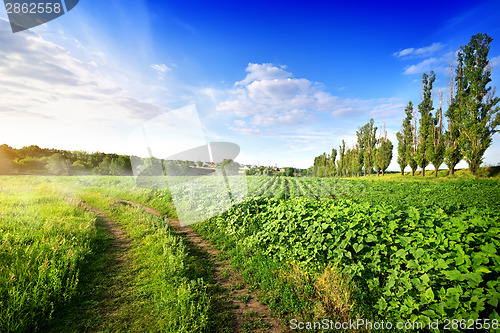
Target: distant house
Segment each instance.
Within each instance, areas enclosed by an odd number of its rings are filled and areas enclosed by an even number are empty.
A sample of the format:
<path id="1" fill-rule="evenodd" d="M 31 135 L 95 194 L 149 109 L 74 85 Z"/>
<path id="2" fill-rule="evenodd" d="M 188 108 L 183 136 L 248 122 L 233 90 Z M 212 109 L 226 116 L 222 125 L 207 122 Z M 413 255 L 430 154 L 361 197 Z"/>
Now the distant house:
<path id="1" fill-rule="evenodd" d="M 203 162 L 203 167 L 215 167 L 216 165 L 215 163 L 211 162 Z"/>

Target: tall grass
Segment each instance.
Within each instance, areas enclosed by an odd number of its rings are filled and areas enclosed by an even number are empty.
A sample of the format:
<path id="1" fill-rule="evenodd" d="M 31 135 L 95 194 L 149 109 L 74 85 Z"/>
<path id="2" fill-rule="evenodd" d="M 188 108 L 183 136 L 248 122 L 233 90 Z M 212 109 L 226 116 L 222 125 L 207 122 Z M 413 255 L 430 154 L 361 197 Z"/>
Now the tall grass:
<path id="1" fill-rule="evenodd" d="M 189 257 L 190 252 L 180 236 L 176 235 L 166 218 L 152 215 L 146 212 L 141 207 L 134 207 L 106 197 L 97 189 L 88 189 L 80 193 L 82 200 L 103 211 L 121 226 L 131 241 L 131 253 L 133 272 L 133 286 L 135 290 L 134 303 L 123 315 L 138 319 L 127 323 L 128 327 L 121 327 L 129 331 L 182 332 L 222 332 L 228 323 L 222 321 L 211 295 L 213 291 L 197 268 L 192 266 L 198 264 Z"/>
<path id="2" fill-rule="evenodd" d="M 0 332 L 36 331 L 40 326 L 48 323 L 56 310 L 71 299 L 75 292 L 79 281 L 79 270 L 81 262 L 91 251 L 91 243 L 96 235 L 95 216 L 79 207 L 66 201 L 58 195 L 50 185 L 38 182 L 33 179 L 12 177 L 0 177 Z"/>
<path id="3" fill-rule="evenodd" d="M 177 218 L 177 216 L 171 195 L 168 189 L 157 189 L 138 186 L 132 176 L 85 176 L 83 177 L 58 177 L 59 180 L 63 181 L 68 185 L 81 189 L 92 189 L 92 191 L 101 193 L 109 197 L 113 197 L 130 200 L 139 203 L 144 204 L 161 212 L 173 218 Z"/>

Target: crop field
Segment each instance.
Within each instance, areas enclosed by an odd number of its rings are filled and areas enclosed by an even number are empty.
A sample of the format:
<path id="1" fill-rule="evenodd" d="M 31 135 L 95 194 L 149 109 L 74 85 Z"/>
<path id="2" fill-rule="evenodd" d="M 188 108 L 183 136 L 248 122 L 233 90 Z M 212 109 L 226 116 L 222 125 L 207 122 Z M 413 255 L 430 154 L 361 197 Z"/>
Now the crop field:
<path id="1" fill-rule="evenodd" d="M 166 188 L 150 189 L 138 187 L 132 177 L 95 176 L 73 177 L 4 176 L 0 180 L 0 331 L 163 331 L 178 332 L 289 331 L 291 321 L 314 322 L 326 318 L 340 322 L 364 319 L 373 321 L 439 323 L 439 331 L 448 323 L 451 332 L 477 327 L 493 332 L 498 330 L 500 287 L 500 185 L 497 179 L 413 182 L 258 176 L 247 176 L 248 191 L 245 199 L 242 184 L 230 179 L 233 203 L 224 203 L 216 193 L 198 205 L 212 207 L 218 200 L 227 209 L 211 211 L 203 221 L 184 228 L 178 226 L 173 193 Z M 253 297 L 271 311 L 265 316 L 251 307 Z M 201 182 L 198 187 L 212 188 L 213 184 Z M 268 324 L 271 317 L 276 318 L 277 324 Z"/>

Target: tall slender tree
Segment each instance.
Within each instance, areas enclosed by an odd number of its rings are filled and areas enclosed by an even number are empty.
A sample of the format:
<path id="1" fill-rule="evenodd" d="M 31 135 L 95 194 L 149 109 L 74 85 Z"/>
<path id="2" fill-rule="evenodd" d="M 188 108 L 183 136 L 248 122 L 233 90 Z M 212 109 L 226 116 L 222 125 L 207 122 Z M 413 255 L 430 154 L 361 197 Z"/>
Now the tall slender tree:
<path id="1" fill-rule="evenodd" d="M 345 157 L 346 151 L 345 141 L 343 140 L 342 139 L 342 144 L 343 145 L 339 146 L 339 159 L 337 162 L 337 167 L 340 177 L 345 177 L 346 175 L 346 164 L 345 160 L 346 156 Z"/>
<path id="2" fill-rule="evenodd" d="M 385 128 L 385 123 L 384 128 L 382 133 L 381 133 L 379 138 L 377 144 L 375 163 L 377 167 L 377 175 L 378 177 L 379 171 L 383 174 L 381 175 L 384 176 L 385 171 L 388 167 L 392 159 L 393 151 L 393 145 L 391 141 L 387 137 L 387 132 Z"/>
<path id="3" fill-rule="evenodd" d="M 337 150 L 334 148 L 333 147 L 330 157 L 330 174 L 331 176 L 335 176 L 336 172 L 336 163 L 335 163 L 337 155 Z"/>
<path id="4" fill-rule="evenodd" d="M 354 159 L 355 159 L 353 164 L 355 169 L 356 177 L 357 177 L 360 175 L 362 166 L 363 155 L 363 151 L 359 145 L 360 144 L 356 144 L 353 149 L 354 149 L 354 156 L 353 154 Z"/>
<path id="5" fill-rule="evenodd" d="M 468 164 L 471 173 L 475 174 L 483 159 L 484 153 L 492 142 L 492 135 L 496 132 L 496 128 L 500 123 L 500 107 L 496 104 L 500 103 L 500 98 L 494 96 L 495 91 L 488 85 L 491 81 L 491 67 L 488 59 L 488 55 L 492 38 L 485 34 L 480 33 L 473 36 L 468 44 L 462 47 L 458 53 L 458 58 L 456 82 L 457 87 L 455 111 L 459 120 L 459 131 L 458 144 Z"/>
<path id="6" fill-rule="evenodd" d="M 416 160 L 422 171 L 422 176 L 425 176 L 425 168 L 429 163 L 428 140 L 432 119 L 433 102 L 432 99 L 432 89 L 435 79 L 435 75 L 432 70 L 428 76 L 425 72 L 423 75 L 423 98 L 421 102 L 418 106 L 418 108 L 420 115 L 420 121 L 418 135 L 418 145 L 417 149 Z"/>
<path id="7" fill-rule="evenodd" d="M 459 122 L 457 108 L 458 106 L 455 99 L 453 71 L 453 67 L 450 63 L 449 95 L 448 98 L 448 108 L 445 114 L 447 121 L 447 128 L 444 134 L 445 148 L 444 157 L 445 157 L 444 161 L 448 168 L 451 175 L 454 175 L 455 167 L 461 160 L 463 157 L 458 143 L 459 133 Z M 461 78 L 457 81 L 463 82 Z"/>
<path id="8" fill-rule="evenodd" d="M 440 90 L 439 95 L 440 105 L 434 117 L 431 117 L 431 123 L 429 129 L 429 134 L 427 144 L 427 149 L 430 163 L 435 167 L 435 177 L 437 177 L 438 170 L 444 160 L 444 154 L 445 148 L 443 134 L 443 125 L 442 112 L 443 96 Z"/>
<path id="9" fill-rule="evenodd" d="M 401 127 L 401 131 L 396 134 L 398 142 L 398 157 L 397 161 L 400 166 L 401 170 L 401 174 L 404 175 L 404 170 L 410 162 L 410 156 L 409 152 L 413 143 L 413 138 L 412 133 L 411 124 L 413 109 L 413 105 L 411 101 L 410 101 L 405 109 L 406 116 Z"/>
<path id="10" fill-rule="evenodd" d="M 412 105 L 409 104 L 410 110 L 411 114 L 412 112 L 413 123 L 411 126 L 411 139 L 412 137 L 411 144 L 408 150 L 407 151 L 407 155 L 408 163 L 412 171 L 412 176 L 414 176 L 418 165 L 417 161 L 417 157 L 418 151 L 417 152 L 418 144 L 418 137 L 417 132 L 418 134 L 417 117 L 416 110 L 414 110 Z"/>
<path id="11" fill-rule="evenodd" d="M 358 138 L 358 145 L 362 152 L 362 157 L 361 161 L 364 174 L 370 176 L 372 169 L 374 165 L 375 154 L 376 136 L 377 127 L 374 127 L 374 121 L 372 117 L 369 122 L 362 127 L 358 129 L 356 133 Z"/>

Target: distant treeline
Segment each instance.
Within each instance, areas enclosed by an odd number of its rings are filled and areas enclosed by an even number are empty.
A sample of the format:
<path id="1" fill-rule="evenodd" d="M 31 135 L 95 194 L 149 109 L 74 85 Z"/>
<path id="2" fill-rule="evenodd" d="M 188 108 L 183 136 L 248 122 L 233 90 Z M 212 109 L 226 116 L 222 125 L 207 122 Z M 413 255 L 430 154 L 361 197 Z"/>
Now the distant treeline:
<path id="1" fill-rule="evenodd" d="M 462 159 L 468 163 L 470 172 L 474 175 L 483 161 L 485 151 L 491 146 L 492 138 L 500 124 L 500 98 L 495 96 L 495 89 L 488 85 L 491 81 L 491 62 L 487 59 L 492 38 L 485 34 L 475 34 L 467 45 L 462 46 L 457 54 L 457 66 L 455 70 L 450 66 L 448 109 L 444 113 L 443 106 L 443 93 L 439 91 L 439 108 L 434 109 L 433 85 L 436 78 L 433 71 L 428 74 L 424 73 L 422 79 L 422 99 L 415 110 L 411 100 L 407 105 L 401 129 L 397 134 L 397 160 L 403 176 L 405 168 L 409 167 L 413 176 L 419 166 L 424 177 L 426 168 L 433 164 L 435 177 L 441 165 L 446 164 L 452 176 L 456 166 Z M 383 174 L 391 161 L 393 145 L 388 139 L 385 131 L 376 139 L 377 128 L 373 126 L 373 119 L 357 131 L 357 143 L 351 148 L 346 149 L 344 139 L 339 149 L 339 156 L 337 160 L 337 150 L 333 148 L 331 154 L 324 153 L 314 159 L 313 173 L 318 176 L 358 176 L 362 173 L 367 176 L 374 170 Z"/>
<path id="2" fill-rule="evenodd" d="M 374 126 L 374 120 L 370 119 L 368 123 L 358 129 L 356 133 L 357 137 L 357 143 L 351 148 L 347 148 L 344 140 L 342 140 L 342 144 L 339 148 L 339 156 L 337 160 L 337 151 L 334 147 L 331 154 L 324 153 L 314 159 L 314 164 L 312 171 L 315 176 L 324 177 L 337 176 L 341 177 L 352 176 L 358 176 L 362 173 L 365 175 L 369 175 L 373 172 L 384 174 L 390 164 L 392 157 L 393 144 L 387 137 L 385 126 L 377 139 L 377 132 L 378 128 Z"/>
<path id="3" fill-rule="evenodd" d="M 90 153 L 83 151 L 71 151 L 55 149 L 41 148 L 36 145 L 27 146 L 19 149 L 13 148 L 3 143 L 0 147 L 0 175 L 19 175 L 26 174 L 49 175 L 104 175 L 129 176 L 133 174 L 132 169 L 131 156 L 125 155 L 111 154 L 99 152 Z M 136 167 L 141 168 L 141 175 L 156 175 L 152 169 L 153 166 L 160 165 L 164 172 L 171 174 L 184 175 L 201 174 L 194 167 L 201 167 L 203 162 L 179 161 L 162 161 L 153 157 L 151 158 L 140 158 L 132 156 L 135 159 Z"/>
<path id="4" fill-rule="evenodd" d="M 98 152 L 90 153 L 83 151 L 70 151 L 55 149 L 41 148 L 36 145 L 27 146 L 19 149 L 13 148 L 3 143 L 0 147 L 0 174 L 42 174 L 65 175 L 82 175 L 86 174 L 109 175 L 132 175 L 132 170 L 129 156 L 114 154 L 109 154 Z"/>

